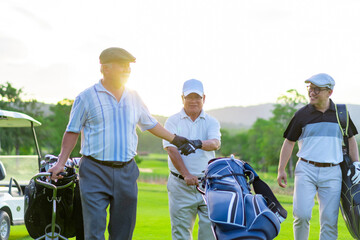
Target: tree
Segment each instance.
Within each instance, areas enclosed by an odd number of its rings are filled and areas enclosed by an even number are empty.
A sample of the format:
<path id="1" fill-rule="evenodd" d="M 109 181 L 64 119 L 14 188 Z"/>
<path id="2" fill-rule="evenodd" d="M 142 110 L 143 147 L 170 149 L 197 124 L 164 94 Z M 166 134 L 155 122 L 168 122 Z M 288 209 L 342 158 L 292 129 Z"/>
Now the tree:
<path id="1" fill-rule="evenodd" d="M 245 161 L 249 161 L 253 166 L 260 167 L 263 171 L 267 171 L 270 166 L 276 166 L 278 163 L 280 151 L 282 145 L 283 139 L 284 126 L 288 126 L 287 125 L 294 114 L 299 108 L 305 104 L 306 100 L 304 96 L 299 94 L 296 90 L 292 89 L 287 91 L 288 92 L 278 98 L 278 103 L 274 105 L 273 116 L 268 120 L 258 118 L 247 133 L 242 135 L 242 140 L 240 140 L 239 154 L 243 156 Z M 293 168 L 292 159 L 290 159 L 289 171 L 291 177 Z M 239 138 L 239 135 L 234 137 Z M 238 141 L 234 139 L 233 142 Z M 297 151 L 295 150 L 293 154 Z"/>
<path id="2" fill-rule="evenodd" d="M 21 101 L 21 97 L 23 90 L 21 89 L 17 89 L 13 87 L 12 87 L 11 83 L 7 82 L 5 84 L 1 84 L 0 87 L 0 100 L 1 98 L 0 105 L 0 109 L 15 110 L 17 105 L 21 105 L 22 99 Z"/>
<path id="3" fill-rule="evenodd" d="M 283 95 L 278 98 L 278 104 L 275 105 L 275 109 L 273 111 L 273 116 L 270 120 L 274 121 L 278 128 L 282 129 L 284 132 L 284 126 L 287 126 L 293 116 L 298 109 L 303 106 L 307 103 L 306 96 L 299 94 L 296 89 L 291 89 L 286 92 L 288 93 Z M 298 151 L 298 147 L 296 144 L 290 158 L 288 166 L 288 173 L 290 177 L 293 177 L 293 170 L 294 168 L 293 159 L 296 159 L 296 152 Z"/>
<path id="4" fill-rule="evenodd" d="M 30 154 L 35 153 L 33 138 L 31 130 L 28 128 L 0 128 L 0 133 L 1 151 L 6 154 L 10 154 L 13 153 L 17 155 L 21 154 Z M 13 111 L 17 111 L 22 112 L 31 116 L 38 120 L 40 119 L 43 114 L 37 107 L 37 101 L 35 100 L 23 101 L 22 98 L 23 90 L 15 88 L 9 82 L 0 85 L 0 109 Z"/>
<path id="5" fill-rule="evenodd" d="M 69 117 L 74 100 L 64 99 L 55 105 L 50 107 L 52 114 L 44 119 L 44 127 L 46 134 L 43 134 L 41 139 L 43 143 L 42 144 L 48 152 L 49 154 L 58 155 L 61 149 L 62 139 L 68 123 Z M 80 137 L 74 149 L 71 154 L 71 157 L 79 157 L 80 153 Z"/>

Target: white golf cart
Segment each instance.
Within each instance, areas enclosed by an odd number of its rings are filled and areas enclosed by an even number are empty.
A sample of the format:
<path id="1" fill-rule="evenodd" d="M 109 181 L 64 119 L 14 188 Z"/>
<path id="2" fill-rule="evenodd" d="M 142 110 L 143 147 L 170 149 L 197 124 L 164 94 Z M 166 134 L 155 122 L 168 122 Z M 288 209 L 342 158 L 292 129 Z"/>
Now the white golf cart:
<path id="1" fill-rule="evenodd" d="M 25 165 L 19 162 L 20 156 L 0 156 L 0 240 L 7 240 L 10 234 L 10 225 L 15 225 L 24 224 L 24 191 L 26 184 L 25 183 L 21 184 L 16 180 L 13 175 L 23 175 L 22 169 L 27 169 L 31 168 L 30 171 L 29 176 L 31 176 L 39 170 L 41 157 L 34 127 L 42 125 L 41 123 L 27 115 L 22 113 L 4 110 L 0 110 L 0 128 L 20 128 L 26 127 L 31 129 L 34 141 L 36 153 L 35 158 L 38 164 L 36 164 L 33 160 L 30 168 L 28 164 Z M 32 158 L 34 161 L 34 155 L 31 155 Z M 7 176 L 10 172 L 12 176 Z M 30 177 L 26 178 L 30 180 Z"/>

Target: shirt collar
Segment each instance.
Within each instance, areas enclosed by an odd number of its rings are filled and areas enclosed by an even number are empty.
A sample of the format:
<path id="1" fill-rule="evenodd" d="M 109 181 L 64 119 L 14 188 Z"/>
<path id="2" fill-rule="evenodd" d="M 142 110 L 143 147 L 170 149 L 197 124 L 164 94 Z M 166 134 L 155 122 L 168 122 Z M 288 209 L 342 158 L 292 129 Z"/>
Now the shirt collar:
<path id="1" fill-rule="evenodd" d="M 105 92 L 111 95 L 112 96 L 114 95 L 106 89 L 102 84 L 101 79 L 100 79 L 98 83 L 95 84 L 95 90 L 98 92 Z M 128 90 L 126 86 L 125 86 L 123 94 L 123 97 L 122 98 L 126 95 Z"/>
<path id="2" fill-rule="evenodd" d="M 183 107 L 182 110 L 180 112 L 180 116 L 183 120 L 183 118 L 187 118 L 191 119 L 186 113 Z M 204 119 L 205 119 L 205 113 L 203 109 L 202 110 L 200 114 L 197 119 L 201 118 Z"/>
<path id="3" fill-rule="evenodd" d="M 108 89 L 107 91 L 103 85 L 102 86 L 101 80 L 101 78 L 98 83 L 95 84 L 95 87 L 96 91 L 101 92 L 108 92 Z"/>
<path id="4" fill-rule="evenodd" d="M 330 99 L 328 100 L 330 100 L 330 104 L 329 109 L 325 110 L 328 111 L 336 111 L 335 105 L 333 101 Z M 309 108 L 310 112 L 313 112 L 318 111 L 313 105 L 309 104 Z"/>

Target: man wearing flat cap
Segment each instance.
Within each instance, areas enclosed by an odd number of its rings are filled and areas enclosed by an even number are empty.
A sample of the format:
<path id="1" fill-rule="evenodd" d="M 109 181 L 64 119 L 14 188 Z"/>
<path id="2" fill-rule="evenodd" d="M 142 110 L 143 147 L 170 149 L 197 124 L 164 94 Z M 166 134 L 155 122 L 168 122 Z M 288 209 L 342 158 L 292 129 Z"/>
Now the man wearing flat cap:
<path id="1" fill-rule="evenodd" d="M 203 85 L 199 80 L 191 79 L 183 83 L 182 100 L 184 108 L 178 113 L 169 117 L 165 124 L 165 128 L 171 132 L 188 138 L 198 140 L 191 140 L 193 146 L 197 149 L 194 154 L 188 155 L 179 153 L 175 146 L 167 141 L 163 139 L 163 147 L 168 153 L 168 163 L 170 171 L 167 185 L 168 191 L 172 236 L 172 240 L 188 240 L 192 239 L 192 232 L 197 214 L 199 218 L 198 240 L 208 240 L 215 239 L 211 227 L 211 223 L 208 217 L 208 212 L 207 207 L 201 195 L 196 188 L 199 183 L 199 179 L 203 176 L 209 160 L 215 157 L 215 152 L 220 146 L 220 125 L 217 120 L 204 112 L 203 107 L 205 100 Z"/>
<path id="2" fill-rule="evenodd" d="M 293 150 L 296 141 L 298 141 L 299 150 L 297 154 L 299 159 L 296 165 L 295 172 L 293 206 L 294 223 L 293 224 L 295 240 L 304 240 L 308 239 L 309 231 L 309 224 L 311 217 L 314 204 L 314 198 L 317 192 L 320 215 L 320 240 L 324 240 L 337 239 L 337 226 L 340 202 L 342 179 L 342 173 L 339 165 L 343 160 L 342 146 L 343 136 L 337 120 L 335 104 L 329 97 L 332 95 L 335 82 L 332 77 L 327 74 L 320 73 L 306 80 L 305 83 L 309 83 L 308 88 L 308 94 L 310 103 L 298 110 L 294 115 L 284 133 L 284 142 L 281 150 L 277 178 L 278 184 L 282 187 L 286 187 L 287 179 L 285 168 Z M 355 173 L 352 179 L 354 185 L 360 181 L 360 168 L 358 148 L 356 143 L 355 136 L 358 132 L 350 117 L 349 120 L 349 153 L 355 167 Z"/>
<path id="3" fill-rule="evenodd" d="M 136 134 L 136 126 L 138 125 L 142 131 L 147 130 L 156 136 L 171 142 L 174 146 L 179 147 L 183 154 L 188 154 L 194 151 L 194 148 L 186 138 L 174 135 L 161 126 L 151 115 L 136 91 L 128 89 L 125 85 L 131 72 L 130 63 L 135 62 L 135 57 L 122 48 L 107 48 L 100 55 L 101 72 L 103 77 L 99 82 L 85 90 L 77 96 L 72 107 L 69 122 L 64 135 L 58 163 L 48 171 L 53 173 L 52 179 L 63 178 L 56 175 L 63 171 L 65 163 L 73 149 L 81 132 L 81 159 L 79 173 L 85 236 L 85 240 L 104 239 L 104 232 L 106 228 L 107 207 L 109 206 L 110 219 L 108 225 L 109 239 L 126 240 L 131 239 L 135 225 L 137 201 L 137 185 L 136 181 L 139 175 L 139 170 L 134 160 L 138 142 L 138 138 Z"/>

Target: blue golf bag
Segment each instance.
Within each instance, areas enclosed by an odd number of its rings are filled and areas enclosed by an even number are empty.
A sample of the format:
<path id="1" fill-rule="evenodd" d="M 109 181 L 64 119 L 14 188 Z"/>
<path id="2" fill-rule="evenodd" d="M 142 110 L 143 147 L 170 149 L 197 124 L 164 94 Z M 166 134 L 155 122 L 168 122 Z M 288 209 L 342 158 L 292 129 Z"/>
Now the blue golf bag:
<path id="1" fill-rule="evenodd" d="M 202 184 L 204 189 L 203 196 L 208 208 L 208 214 L 211 221 L 214 234 L 217 240 L 236 240 L 243 239 L 250 240 L 252 239 L 265 240 L 273 239 L 279 234 L 281 222 L 286 219 L 287 213 L 277 200 L 268 185 L 262 181 L 251 166 L 243 161 L 236 159 L 232 156 L 231 158 L 222 158 L 212 159 L 209 163 Z M 257 194 L 253 195 L 250 188 L 250 184 L 253 184 L 254 189 Z"/>

